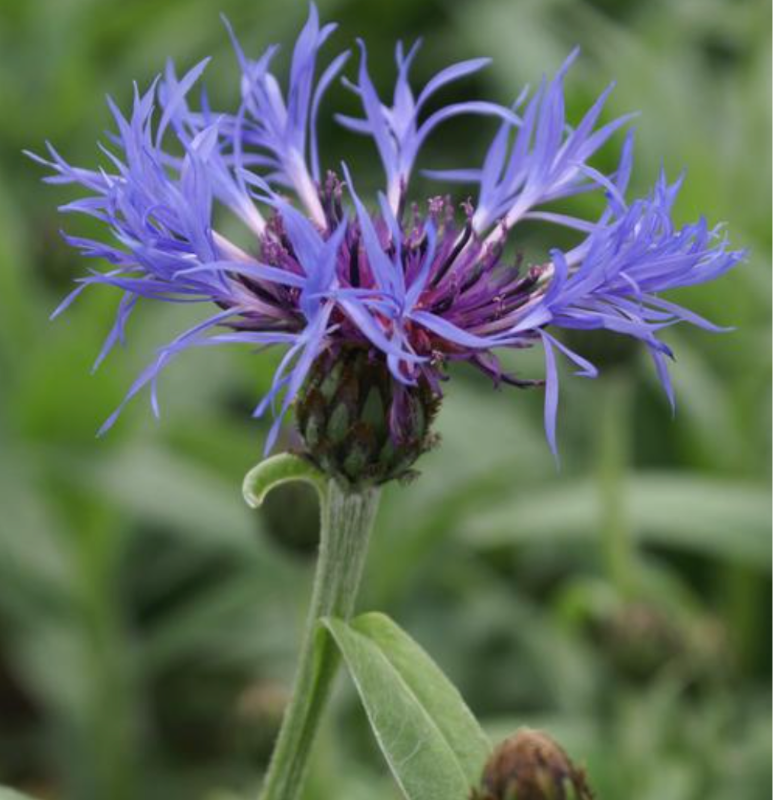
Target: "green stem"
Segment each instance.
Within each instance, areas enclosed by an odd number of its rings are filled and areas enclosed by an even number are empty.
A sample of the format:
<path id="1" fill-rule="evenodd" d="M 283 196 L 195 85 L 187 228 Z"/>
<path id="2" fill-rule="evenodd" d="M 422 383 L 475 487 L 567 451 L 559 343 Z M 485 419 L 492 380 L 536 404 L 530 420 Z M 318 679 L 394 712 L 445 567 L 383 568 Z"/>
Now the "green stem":
<path id="1" fill-rule="evenodd" d="M 321 497 L 321 530 L 320 548 L 310 608 L 291 699 L 286 710 L 259 800 L 296 800 L 300 790 L 318 723 L 328 697 L 338 664 L 337 652 L 329 637 L 317 635 L 317 622 L 322 617 L 335 617 L 346 620 L 352 615 L 366 557 L 370 532 L 378 505 L 379 489 L 367 489 L 360 492 L 344 492 L 335 481 L 329 479 L 326 492 Z"/>

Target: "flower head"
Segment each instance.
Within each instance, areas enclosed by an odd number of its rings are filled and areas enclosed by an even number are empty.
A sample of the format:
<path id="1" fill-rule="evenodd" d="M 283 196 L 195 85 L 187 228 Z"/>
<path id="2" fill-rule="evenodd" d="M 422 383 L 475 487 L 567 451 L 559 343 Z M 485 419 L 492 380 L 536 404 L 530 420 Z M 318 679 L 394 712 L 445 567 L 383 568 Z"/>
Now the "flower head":
<path id="1" fill-rule="evenodd" d="M 241 101 L 235 112 L 214 112 L 204 92 L 196 109 L 189 99 L 207 64 L 203 61 L 179 79 L 171 63 L 143 94 L 138 89 L 128 117 L 110 102 L 116 126 L 100 169 L 72 167 L 50 144 L 48 157 L 32 156 L 52 170 L 49 182 L 79 184 L 87 195 L 61 208 L 101 219 L 112 235 L 109 242 L 67 235 L 66 240 L 86 256 L 109 262 L 110 270 L 92 269 L 55 315 L 89 284 L 108 284 L 122 292 L 115 324 L 97 361 L 124 338 L 126 323 L 140 299 L 214 304 L 214 312 L 164 346 L 132 386 L 124 403 L 149 384 L 156 414 L 156 381 L 164 366 L 188 347 L 238 343 L 286 348 L 269 391 L 256 408 L 257 417 L 273 408 L 275 420 L 266 447 L 273 447 L 283 417 L 304 388 L 315 364 L 335 362 L 338 354 L 362 353 L 348 361 L 383 371 L 379 389 L 392 388 L 387 400 L 390 434 L 397 445 L 408 436 L 427 446 L 407 418 L 414 397 L 439 398 L 447 364 L 463 360 L 501 383 L 526 386 L 545 383 L 545 422 L 550 445 L 556 451 L 555 426 L 558 399 L 557 352 L 574 362 L 582 375 L 595 376 L 596 367 L 555 337 L 556 329 L 603 329 L 639 340 L 648 348 L 671 399 L 666 360 L 672 353 L 658 337 L 661 329 L 682 321 L 717 331 L 712 324 L 661 296 L 662 291 L 715 279 L 739 262 L 745 253 L 731 250 L 721 232 L 702 220 L 678 228 L 670 215 L 681 181 L 670 184 L 662 174 L 649 196 L 626 199 L 632 164 L 632 135 L 624 137 L 618 169 L 607 175 L 589 163 L 597 151 L 630 121 L 628 116 L 599 124 L 610 86 L 574 127 L 567 124 L 563 80 L 577 53 L 572 54 L 551 81 L 544 80 L 530 98 L 526 91 L 509 107 L 482 101 L 457 102 L 426 115 L 427 100 L 449 84 L 486 66 L 487 59 L 465 61 L 438 72 L 415 97 L 408 75 L 419 46 L 396 49 L 397 77 L 391 105 L 382 102 L 369 74 L 366 47 L 361 41 L 357 80 L 344 82 L 360 98 L 364 117 L 337 116 L 344 128 L 373 138 L 386 175 L 386 189 L 371 204 L 361 196 L 347 164 L 321 166 L 315 126 L 323 96 L 347 63 L 349 52 L 338 54 L 317 75 L 319 55 L 336 26 L 320 24 L 314 5 L 293 50 L 286 92 L 271 68 L 276 46 L 252 61 L 229 28 L 241 71 Z M 477 200 L 456 206 L 446 194 L 410 203 L 410 180 L 421 148 L 443 121 L 462 115 L 493 117 L 497 128 L 480 168 L 427 172 L 432 179 L 477 184 Z M 523 220 L 538 220 L 578 232 L 578 244 L 568 251 L 552 249 L 534 263 L 505 258 Z M 543 346 L 546 365 L 545 380 L 526 380 L 504 372 L 497 351 Z M 598 192 L 606 198 L 605 211 L 593 221 L 570 216 L 545 205 L 581 192 Z M 246 227 L 253 244 L 244 249 L 218 232 L 221 212 L 233 213 Z M 102 427 L 112 426 L 120 407 Z"/>

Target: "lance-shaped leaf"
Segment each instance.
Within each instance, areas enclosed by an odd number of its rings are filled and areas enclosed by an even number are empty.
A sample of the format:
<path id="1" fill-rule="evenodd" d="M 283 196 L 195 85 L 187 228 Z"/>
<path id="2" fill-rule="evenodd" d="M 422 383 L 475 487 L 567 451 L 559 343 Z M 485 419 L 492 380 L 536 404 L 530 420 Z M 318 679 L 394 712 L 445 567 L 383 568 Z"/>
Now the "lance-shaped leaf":
<path id="1" fill-rule="evenodd" d="M 407 800 L 467 800 L 472 786 L 477 784 L 490 749 L 490 743 L 456 689 L 427 654 L 391 620 L 382 614 L 371 613 L 359 617 L 349 624 L 333 618 L 323 622 L 337 644 L 358 691 L 377 741 Z"/>

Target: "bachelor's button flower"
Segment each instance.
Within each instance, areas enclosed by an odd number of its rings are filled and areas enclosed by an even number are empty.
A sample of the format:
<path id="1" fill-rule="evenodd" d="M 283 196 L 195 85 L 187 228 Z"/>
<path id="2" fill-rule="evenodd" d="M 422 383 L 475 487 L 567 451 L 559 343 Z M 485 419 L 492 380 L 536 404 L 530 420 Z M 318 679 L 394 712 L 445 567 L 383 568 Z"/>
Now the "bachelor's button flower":
<path id="1" fill-rule="evenodd" d="M 430 430 L 449 363 L 465 361 L 500 383 L 527 386 L 545 383 L 545 425 L 554 452 L 558 388 L 556 351 L 566 356 L 588 377 L 597 374 L 594 366 L 555 337 L 556 329 L 603 329 L 641 341 L 649 350 L 671 399 L 666 360 L 671 351 L 657 336 L 662 328 L 684 321 L 710 329 L 715 326 L 659 295 L 662 291 L 715 279 L 744 257 L 703 220 L 678 228 L 670 215 L 681 181 L 670 185 L 662 174 L 650 195 L 630 201 L 626 198 L 633 153 L 631 132 L 625 137 L 617 170 L 605 175 L 588 161 L 630 118 L 622 117 L 598 126 L 608 88 L 573 129 L 565 119 L 563 82 L 574 52 L 551 81 L 543 81 L 531 99 L 525 91 L 510 108 L 479 101 L 453 103 L 421 119 L 427 99 L 445 85 L 485 66 L 485 58 L 462 62 L 439 72 L 414 99 L 407 73 L 418 48 L 397 51 L 398 76 L 391 106 L 382 104 L 368 72 L 363 43 L 357 83 L 346 82 L 361 98 L 365 118 L 339 117 L 345 127 L 374 138 L 387 178 L 386 191 L 371 204 L 361 197 L 347 164 L 322 175 L 315 128 L 321 98 L 345 63 L 348 52 L 335 57 L 316 80 L 317 55 L 335 27 L 320 24 L 314 6 L 294 48 L 286 95 L 270 68 L 276 47 L 251 61 L 231 33 L 242 72 L 242 100 L 236 112 L 214 112 L 204 93 L 197 109 L 188 99 L 207 63 L 203 62 L 178 79 L 172 63 L 143 95 L 138 90 L 128 119 L 111 103 L 118 132 L 111 134 L 104 168 L 94 170 L 72 167 L 49 145 L 50 182 L 81 184 L 88 196 L 61 209 L 97 217 L 112 231 L 111 243 L 67 235 L 66 240 L 87 256 L 110 262 L 109 271 L 92 270 L 56 313 L 87 285 L 108 284 L 122 291 L 116 322 L 97 361 L 124 337 L 127 320 L 140 299 L 215 304 L 217 311 L 164 346 L 131 388 L 124 403 L 149 383 L 155 412 L 157 376 L 172 358 L 188 347 L 234 343 L 286 347 L 270 389 L 255 410 L 258 417 L 271 407 L 276 418 L 265 447 L 272 448 L 282 419 L 296 399 L 300 428 L 313 459 L 346 482 L 378 482 L 405 474 L 417 456 L 433 442 Z M 484 114 L 501 122 L 481 168 L 430 173 L 432 177 L 478 184 L 478 203 L 464 202 L 459 212 L 446 195 L 410 204 L 410 177 L 421 146 L 439 123 L 459 114 Z M 506 243 L 518 237 L 518 223 L 531 218 L 578 232 L 578 243 L 567 252 L 552 249 L 534 263 L 505 259 Z M 545 349 L 546 380 L 525 380 L 502 370 L 497 351 L 537 346 Z M 608 202 L 600 217 L 589 221 L 544 206 L 584 190 L 601 192 Z M 218 213 L 231 211 L 246 227 L 254 242 L 244 250 L 218 232 Z"/>

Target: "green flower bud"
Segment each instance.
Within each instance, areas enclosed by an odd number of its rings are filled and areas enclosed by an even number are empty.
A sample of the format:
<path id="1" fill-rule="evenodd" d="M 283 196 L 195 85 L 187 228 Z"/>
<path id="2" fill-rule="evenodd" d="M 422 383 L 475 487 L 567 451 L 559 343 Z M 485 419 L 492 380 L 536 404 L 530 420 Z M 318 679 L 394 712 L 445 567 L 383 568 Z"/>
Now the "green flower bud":
<path id="1" fill-rule="evenodd" d="M 439 438 L 430 431 L 441 400 L 425 383 L 410 387 L 396 385 L 383 358 L 375 357 L 365 348 L 351 347 L 334 354 L 326 352 L 318 358 L 300 395 L 296 410 L 298 429 L 306 449 L 305 454 L 322 470 L 348 488 L 357 489 L 384 483 L 393 479 L 406 480 L 416 475 L 412 468 L 418 457 L 434 446 Z"/>

